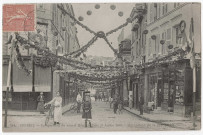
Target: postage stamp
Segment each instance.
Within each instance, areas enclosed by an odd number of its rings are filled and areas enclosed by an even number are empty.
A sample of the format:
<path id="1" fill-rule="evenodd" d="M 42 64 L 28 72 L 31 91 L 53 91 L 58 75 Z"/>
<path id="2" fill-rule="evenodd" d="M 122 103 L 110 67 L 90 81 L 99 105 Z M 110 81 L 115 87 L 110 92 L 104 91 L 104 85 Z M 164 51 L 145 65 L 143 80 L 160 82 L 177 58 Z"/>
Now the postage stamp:
<path id="1" fill-rule="evenodd" d="M 4 32 L 9 31 L 34 31 L 35 29 L 35 5 L 33 4 L 25 4 L 21 5 L 17 4 L 7 4 L 3 5 L 3 30 Z"/>

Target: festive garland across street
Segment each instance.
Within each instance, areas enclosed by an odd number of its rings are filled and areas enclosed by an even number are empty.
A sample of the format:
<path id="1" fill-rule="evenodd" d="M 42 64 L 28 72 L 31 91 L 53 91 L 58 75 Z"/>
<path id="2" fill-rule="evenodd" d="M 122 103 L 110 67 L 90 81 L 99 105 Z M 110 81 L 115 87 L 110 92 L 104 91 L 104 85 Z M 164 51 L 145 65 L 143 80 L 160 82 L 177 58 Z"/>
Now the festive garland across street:
<path id="1" fill-rule="evenodd" d="M 24 70 L 27 74 L 28 75 L 32 74 L 31 73 L 31 69 L 30 71 L 25 65 L 19 50 L 19 47 L 16 43 L 15 47 L 16 55 L 15 57 L 16 63 L 19 69 L 20 69 Z"/>

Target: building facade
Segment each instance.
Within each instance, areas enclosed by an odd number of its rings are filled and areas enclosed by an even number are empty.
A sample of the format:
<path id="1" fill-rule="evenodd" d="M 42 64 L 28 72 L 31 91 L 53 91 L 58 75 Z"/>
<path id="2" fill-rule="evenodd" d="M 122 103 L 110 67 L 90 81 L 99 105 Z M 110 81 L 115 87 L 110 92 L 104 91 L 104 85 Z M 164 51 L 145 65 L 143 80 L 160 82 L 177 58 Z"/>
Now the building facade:
<path id="1" fill-rule="evenodd" d="M 192 70 L 190 66 L 190 53 L 182 54 L 165 59 L 164 63 L 160 63 L 149 67 L 145 67 L 137 68 L 136 65 L 143 65 L 146 63 L 151 63 L 169 55 L 173 52 L 179 49 L 188 50 L 192 48 L 191 43 L 194 37 L 194 49 L 195 53 L 200 53 L 201 47 L 200 17 L 196 15 L 200 13 L 200 3 L 146 3 L 148 4 L 140 3 L 135 5 L 135 6 L 131 13 L 131 18 L 137 17 L 133 23 L 132 21 L 131 56 L 131 61 L 128 65 L 132 67 L 128 70 L 128 74 L 130 82 L 124 84 L 129 86 L 127 91 L 123 88 L 121 93 L 127 93 L 127 95 L 131 94 L 133 97 L 133 107 L 139 110 L 139 97 L 143 95 L 145 104 L 144 107 L 146 112 L 148 112 L 149 108 L 160 110 L 171 112 L 184 116 L 191 115 L 192 109 L 192 93 L 193 77 Z M 197 94 L 197 104 L 200 104 L 200 96 L 198 96 L 201 92 L 201 86 L 198 82 L 201 80 L 200 73 L 200 68 L 197 68 L 197 88 L 196 86 Z M 198 59 L 197 55 L 196 59 Z"/>
<path id="2" fill-rule="evenodd" d="M 31 48 L 27 49 L 22 46 L 18 46 L 23 59 L 25 65 L 28 69 L 32 71 L 32 75 L 27 75 L 23 70 L 18 67 L 16 60 L 13 62 L 11 70 L 11 89 L 9 107 L 10 109 L 27 110 L 35 110 L 37 106 L 37 102 L 36 99 L 40 92 L 44 92 L 45 100 L 46 102 L 52 99 L 52 98 L 58 89 L 54 88 L 55 84 L 53 80 L 54 76 L 54 69 L 50 66 L 44 67 L 39 64 L 34 64 L 33 60 L 30 56 L 38 57 L 42 57 L 40 53 L 36 50 Z M 57 55 L 62 55 L 78 49 L 79 47 L 79 43 L 77 37 L 77 30 L 72 20 L 59 9 L 57 8 L 57 4 L 36 4 L 36 32 L 19 32 L 20 36 L 21 36 L 27 39 L 31 42 L 35 42 L 35 38 L 34 35 L 38 35 L 43 38 L 39 41 L 39 45 L 44 48 L 48 49 Z M 8 67 L 8 62 L 10 58 L 11 49 L 10 48 L 11 44 L 5 44 L 13 33 L 7 32 L 3 32 L 3 44 L 4 42 L 3 49 L 3 97 L 5 98 L 6 85 L 7 81 Z M 74 16 L 73 8 L 71 4 L 63 4 L 65 10 Z M 63 90 L 61 93 L 64 98 L 63 92 L 66 89 L 60 89 Z"/>

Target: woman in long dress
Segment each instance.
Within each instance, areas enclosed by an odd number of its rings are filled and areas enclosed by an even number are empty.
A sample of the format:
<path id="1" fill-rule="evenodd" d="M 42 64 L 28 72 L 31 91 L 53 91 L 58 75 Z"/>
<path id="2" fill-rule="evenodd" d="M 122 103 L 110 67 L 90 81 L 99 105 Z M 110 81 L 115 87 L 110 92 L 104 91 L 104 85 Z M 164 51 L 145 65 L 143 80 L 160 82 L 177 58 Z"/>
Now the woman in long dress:
<path id="1" fill-rule="evenodd" d="M 62 97 L 61 97 L 59 92 L 58 91 L 56 97 L 55 97 L 49 102 L 45 104 L 45 106 L 49 104 L 53 105 L 54 109 L 54 125 L 59 124 L 61 124 L 58 122 L 60 122 L 62 115 Z"/>
<path id="2" fill-rule="evenodd" d="M 44 114 L 44 101 L 45 103 L 43 92 L 41 92 L 37 99 L 38 102 L 37 109 L 40 113 L 40 114 Z"/>

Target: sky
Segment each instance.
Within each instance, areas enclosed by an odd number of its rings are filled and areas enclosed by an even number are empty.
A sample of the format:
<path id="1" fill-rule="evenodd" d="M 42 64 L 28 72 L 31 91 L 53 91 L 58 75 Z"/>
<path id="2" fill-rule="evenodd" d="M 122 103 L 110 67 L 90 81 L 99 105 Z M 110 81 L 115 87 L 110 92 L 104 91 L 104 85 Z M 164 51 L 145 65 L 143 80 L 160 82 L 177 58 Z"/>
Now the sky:
<path id="1" fill-rule="evenodd" d="M 80 22 L 87 26 L 91 29 L 96 32 L 100 31 L 104 31 L 104 33 L 105 33 L 113 29 L 126 22 L 126 19 L 129 17 L 132 10 L 135 5 L 135 3 L 128 4 L 130 3 L 114 4 L 109 3 L 107 4 L 100 4 L 99 3 L 100 7 L 99 9 L 95 9 L 95 4 L 88 4 L 86 3 L 76 4 L 72 4 L 75 15 L 75 17 L 78 19 L 79 16 L 83 16 L 84 20 Z M 93 45 L 92 44 L 85 53 L 85 54 L 89 55 L 98 56 L 110 57 L 114 57 L 114 55 L 113 51 L 112 51 L 104 40 L 99 38 Z M 76 25 L 78 31 L 77 35 L 79 40 L 80 46 L 82 46 L 86 44 L 94 35 L 90 33 L 78 25 Z M 121 28 L 120 30 L 107 37 L 108 38 L 110 43 L 112 42 L 112 46 L 116 49 L 118 48 L 118 43 L 117 38 L 121 31 Z M 131 32 L 131 24 L 127 24 L 129 25 L 125 27 L 125 37 L 129 36 Z M 117 13 L 121 11 L 123 12 L 123 16 L 121 18 Z M 113 10 L 110 7 L 111 5 L 115 5 L 117 9 Z M 87 15 L 88 10 L 92 11 L 92 15 Z"/>

